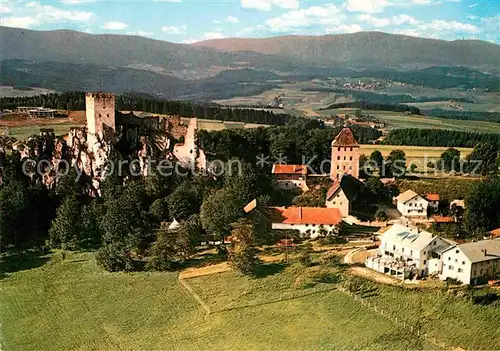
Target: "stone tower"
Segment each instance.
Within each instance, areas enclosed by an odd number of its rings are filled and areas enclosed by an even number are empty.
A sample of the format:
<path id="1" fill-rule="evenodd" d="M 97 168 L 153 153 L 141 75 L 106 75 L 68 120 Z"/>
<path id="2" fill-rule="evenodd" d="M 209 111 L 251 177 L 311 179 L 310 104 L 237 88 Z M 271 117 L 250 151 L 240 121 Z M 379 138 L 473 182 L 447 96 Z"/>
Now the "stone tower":
<path id="1" fill-rule="evenodd" d="M 87 129 L 90 139 L 95 142 L 100 140 L 113 138 L 115 131 L 115 95 L 111 93 L 104 93 L 101 92 L 97 93 L 86 93 L 86 111 Z M 91 141 L 88 147 L 92 147 L 93 143 Z"/>
<path id="2" fill-rule="evenodd" d="M 350 128 L 345 126 L 332 142 L 331 151 L 331 168 L 330 175 L 331 179 L 340 181 L 344 174 L 349 174 L 356 178 L 359 178 L 359 146 Z"/>

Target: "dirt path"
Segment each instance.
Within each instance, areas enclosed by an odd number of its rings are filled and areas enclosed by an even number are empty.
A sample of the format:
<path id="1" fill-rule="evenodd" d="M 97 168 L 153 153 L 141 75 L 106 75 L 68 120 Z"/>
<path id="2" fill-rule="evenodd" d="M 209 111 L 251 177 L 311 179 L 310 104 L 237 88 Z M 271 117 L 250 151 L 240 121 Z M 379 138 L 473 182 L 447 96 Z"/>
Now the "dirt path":
<path id="1" fill-rule="evenodd" d="M 397 285 L 401 283 L 402 282 L 384 274 L 376 272 L 365 267 L 351 267 L 347 272 L 352 275 L 354 275 L 366 278 L 379 283 L 393 285 Z"/>
<path id="2" fill-rule="evenodd" d="M 231 268 L 227 262 L 217 264 L 199 268 L 190 268 L 180 272 L 179 275 L 179 279 L 185 279 L 214 274 L 226 272 L 231 270 Z"/>

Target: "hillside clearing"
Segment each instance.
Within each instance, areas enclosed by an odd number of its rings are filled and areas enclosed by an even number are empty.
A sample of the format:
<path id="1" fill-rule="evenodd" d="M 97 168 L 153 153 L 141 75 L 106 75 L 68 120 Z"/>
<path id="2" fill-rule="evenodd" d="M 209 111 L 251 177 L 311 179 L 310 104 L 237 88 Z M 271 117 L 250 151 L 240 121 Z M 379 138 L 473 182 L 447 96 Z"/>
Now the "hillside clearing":
<path id="1" fill-rule="evenodd" d="M 65 350 L 72 349 L 162 349 L 167 345 L 171 349 L 424 349 L 435 348 L 342 292 L 335 290 L 335 283 L 317 283 L 313 289 L 299 284 L 314 276 L 321 277 L 325 267 L 311 267 L 306 269 L 296 264 L 287 267 L 278 263 L 268 267 L 267 275 L 256 279 L 243 277 L 232 271 L 186 279 L 195 293 L 214 311 L 208 315 L 179 283 L 176 273 L 105 273 L 96 266 L 92 253 L 68 253 L 63 261 L 58 254 L 23 257 L 3 264 L 8 274 L 3 276 L 0 309 L 5 347 L 12 350 L 35 349 Z M 467 348 L 493 349 L 499 345 L 499 335 L 494 332 L 499 315 L 496 309 L 472 304 L 437 293 L 411 291 L 395 287 L 386 287 L 367 282 L 373 289 L 364 298 L 376 303 L 392 314 L 399 315 L 410 323 L 420 323 L 422 330 L 451 344 Z"/>

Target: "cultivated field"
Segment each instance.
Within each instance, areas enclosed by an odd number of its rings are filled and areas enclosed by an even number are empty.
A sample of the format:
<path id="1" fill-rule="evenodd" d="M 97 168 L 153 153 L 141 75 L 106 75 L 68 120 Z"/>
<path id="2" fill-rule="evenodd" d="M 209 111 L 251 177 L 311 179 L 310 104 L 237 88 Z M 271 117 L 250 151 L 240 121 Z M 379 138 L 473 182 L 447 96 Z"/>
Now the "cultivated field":
<path id="1" fill-rule="evenodd" d="M 414 163 L 417 167 L 416 172 L 422 172 L 427 168 L 427 172 L 431 172 L 434 173 L 434 169 L 428 168 L 426 167 L 429 161 L 435 161 L 440 159 L 442 153 L 448 149 L 447 147 L 432 147 L 410 146 L 388 145 L 383 145 L 363 144 L 360 148 L 360 153 L 368 157 L 374 150 L 379 150 L 385 158 L 390 154 L 390 152 L 396 149 L 405 151 L 407 162 L 407 167 Z M 464 158 L 472 152 L 473 148 L 456 148 L 460 151 L 462 159 Z"/>
<path id="2" fill-rule="evenodd" d="M 2 325 L 2 348 L 11 350 L 126 349 L 345 349 L 437 349 L 426 341 L 435 336 L 449 345 L 479 349 L 494 349 L 500 345 L 500 335 L 495 331 L 500 313 L 496 308 L 475 305 L 462 299 L 452 298 L 445 293 L 408 290 L 396 287 L 386 287 L 369 282 L 365 283 L 363 298 L 382 307 L 388 313 L 428 334 L 427 339 L 409 333 L 408 329 L 368 307 L 348 295 L 337 290 L 338 282 L 343 273 L 330 266 L 316 266 L 305 268 L 296 263 L 286 266 L 279 263 L 269 263 L 261 277 L 250 279 L 239 275 L 232 271 L 186 279 L 189 286 L 211 310 L 209 315 L 179 282 L 176 273 L 106 273 L 97 267 L 92 253 L 68 253 L 63 261 L 59 253 L 46 256 L 25 256 L 15 260 L 7 260 L 2 264 L 7 273 L 2 278 L 2 293 L 0 297 L 0 314 Z"/>
<path id="3" fill-rule="evenodd" d="M 388 124 L 389 129 L 417 128 L 422 129 L 442 129 L 473 132 L 482 133 L 500 133 L 500 124 L 491 122 L 479 121 L 461 120 L 445 119 L 433 117 L 416 115 L 411 115 L 390 111 L 385 111 L 363 110 L 363 113 L 372 115 L 382 121 Z M 347 114 L 354 115 L 356 109 L 346 108 L 344 109 L 337 109 L 318 111 L 324 116 L 330 116 L 334 114 Z"/>

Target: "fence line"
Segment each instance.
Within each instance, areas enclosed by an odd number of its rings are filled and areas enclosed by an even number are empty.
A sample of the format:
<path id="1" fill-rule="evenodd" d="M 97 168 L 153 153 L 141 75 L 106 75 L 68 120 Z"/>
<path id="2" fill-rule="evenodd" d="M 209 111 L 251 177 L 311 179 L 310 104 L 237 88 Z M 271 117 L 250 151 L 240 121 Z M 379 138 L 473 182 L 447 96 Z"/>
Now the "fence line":
<path id="1" fill-rule="evenodd" d="M 351 292 L 343 287 L 338 287 L 338 290 L 345 293 L 350 296 L 354 298 L 355 301 L 358 301 L 362 304 L 369 307 L 376 313 L 380 315 L 385 317 L 399 326 L 408 331 L 406 323 L 404 320 L 398 320 L 398 316 L 392 316 L 389 311 L 384 311 L 384 309 L 379 307 L 373 302 L 367 301 L 363 298 L 355 293 Z M 462 348 L 451 345 L 447 345 L 445 341 L 440 340 L 435 337 L 430 337 L 427 333 L 421 334 L 420 329 L 410 324 L 409 329 L 410 334 L 416 335 L 417 337 L 422 338 L 426 341 L 434 345 L 443 349 L 449 349 L 453 350 Z"/>

